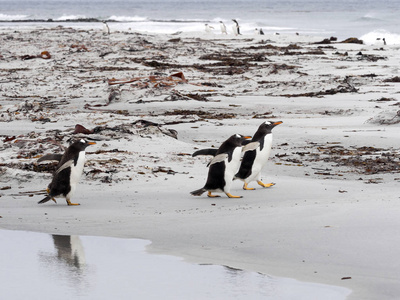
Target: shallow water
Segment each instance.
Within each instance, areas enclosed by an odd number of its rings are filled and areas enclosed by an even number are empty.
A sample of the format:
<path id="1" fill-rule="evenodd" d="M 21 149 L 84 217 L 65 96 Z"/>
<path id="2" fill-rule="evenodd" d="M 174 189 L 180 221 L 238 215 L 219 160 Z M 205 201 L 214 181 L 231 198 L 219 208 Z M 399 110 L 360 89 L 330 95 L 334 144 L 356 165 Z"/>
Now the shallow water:
<path id="1" fill-rule="evenodd" d="M 199 265 L 188 263 L 177 257 L 145 253 L 145 246 L 151 242 L 142 240 L 86 236 L 65 236 L 19 231 L 0 230 L 0 282 L 2 282 L 1 299 L 168 299 L 344 299 L 351 291 L 340 287 L 300 282 L 292 279 L 278 278 L 216 265 Z"/>

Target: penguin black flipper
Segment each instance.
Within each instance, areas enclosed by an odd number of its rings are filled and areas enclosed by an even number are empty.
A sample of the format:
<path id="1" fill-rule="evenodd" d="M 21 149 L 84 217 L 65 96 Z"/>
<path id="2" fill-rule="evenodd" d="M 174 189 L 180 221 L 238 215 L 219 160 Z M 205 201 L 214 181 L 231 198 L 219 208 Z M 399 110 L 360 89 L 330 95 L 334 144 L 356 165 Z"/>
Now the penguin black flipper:
<path id="1" fill-rule="evenodd" d="M 241 165 L 238 172 L 235 176 L 235 178 L 241 179 L 243 180 L 250 176 L 251 175 L 253 163 L 256 157 L 256 150 L 251 150 L 253 151 L 248 151 L 244 154 Z"/>
<path id="2" fill-rule="evenodd" d="M 193 157 L 200 155 L 207 155 L 216 156 L 218 149 L 213 148 L 209 148 L 207 149 L 203 149 L 196 151 L 192 154 L 192 158 Z"/>
<path id="3" fill-rule="evenodd" d="M 63 156 L 63 154 L 45 154 L 44 156 L 40 157 L 37 161 L 38 163 L 44 161 L 56 161 L 60 162 Z"/>

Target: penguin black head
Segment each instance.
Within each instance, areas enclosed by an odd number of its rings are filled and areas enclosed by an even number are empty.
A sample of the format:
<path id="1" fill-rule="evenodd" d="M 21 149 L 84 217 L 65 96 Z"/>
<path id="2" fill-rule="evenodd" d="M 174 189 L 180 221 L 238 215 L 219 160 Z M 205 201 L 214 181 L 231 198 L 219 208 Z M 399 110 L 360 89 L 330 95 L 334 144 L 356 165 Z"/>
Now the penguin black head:
<path id="1" fill-rule="evenodd" d="M 81 139 L 76 141 L 69 147 L 77 149 L 79 151 L 84 151 L 89 145 L 93 145 L 97 143 L 93 142 L 89 142 L 84 139 Z"/>
<path id="2" fill-rule="evenodd" d="M 274 122 L 269 121 L 266 121 L 260 125 L 264 127 L 265 127 L 271 130 L 276 126 L 283 123 L 282 121 Z"/>
<path id="3" fill-rule="evenodd" d="M 252 137 L 248 136 L 244 136 L 239 134 L 234 134 L 227 140 L 231 143 L 236 146 L 241 146 L 246 139 L 250 139 Z"/>
<path id="4" fill-rule="evenodd" d="M 264 121 L 259 127 L 257 131 L 254 135 L 252 141 L 257 141 L 259 140 L 266 135 L 271 133 L 273 128 L 278 125 L 284 122 L 280 121 L 276 122 L 266 121 Z"/>

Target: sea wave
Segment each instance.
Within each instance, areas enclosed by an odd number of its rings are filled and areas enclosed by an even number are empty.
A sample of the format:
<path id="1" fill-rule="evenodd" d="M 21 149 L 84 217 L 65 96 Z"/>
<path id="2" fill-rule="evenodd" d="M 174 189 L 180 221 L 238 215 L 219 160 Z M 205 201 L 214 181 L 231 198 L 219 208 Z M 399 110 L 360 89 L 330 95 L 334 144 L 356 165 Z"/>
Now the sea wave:
<path id="1" fill-rule="evenodd" d="M 108 18 L 108 20 L 110 20 L 118 22 L 139 22 L 148 21 L 148 19 L 147 17 L 135 16 L 117 16 L 113 15 Z"/>
<path id="2" fill-rule="evenodd" d="M 400 43 L 400 34 L 394 33 L 384 30 L 374 30 L 360 37 L 360 39 L 364 41 L 365 44 L 370 45 L 384 45 L 385 42 L 386 44 L 387 45 L 399 45 Z"/>
<path id="3" fill-rule="evenodd" d="M 19 20 L 23 20 L 29 17 L 28 15 L 13 15 L 1 14 L 0 12 L 0 20 L 3 21 L 8 21 Z"/>
<path id="4" fill-rule="evenodd" d="M 85 15 L 62 15 L 61 17 L 54 19 L 58 21 L 75 20 L 83 20 L 87 18 Z"/>

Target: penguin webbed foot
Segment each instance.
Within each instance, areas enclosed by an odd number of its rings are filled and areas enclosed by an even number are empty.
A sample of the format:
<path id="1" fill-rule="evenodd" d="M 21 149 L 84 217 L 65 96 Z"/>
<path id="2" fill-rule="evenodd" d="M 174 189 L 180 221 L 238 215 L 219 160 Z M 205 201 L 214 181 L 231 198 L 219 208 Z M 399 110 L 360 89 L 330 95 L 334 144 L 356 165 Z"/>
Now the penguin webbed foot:
<path id="1" fill-rule="evenodd" d="M 81 204 L 78 203 L 73 203 L 68 199 L 66 199 L 68 206 L 77 206 Z"/>
<path id="2" fill-rule="evenodd" d="M 244 196 L 235 196 L 229 193 L 226 193 L 226 195 L 230 198 L 241 198 Z"/>
<path id="3" fill-rule="evenodd" d="M 255 188 L 250 188 L 248 187 L 248 183 L 244 183 L 243 188 L 245 190 L 255 190 Z"/>
<path id="4" fill-rule="evenodd" d="M 209 197 L 213 198 L 220 197 L 220 195 L 214 195 L 209 191 L 207 195 Z"/>
<path id="5" fill-rule="evenodd" d="M 275 185 L 275 183 L 270 183 L 266 184 L 261 181 L 257 181 L 257 183 L 261 186 L 265 188 L 267 188 L 271 187 Z"/>

